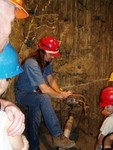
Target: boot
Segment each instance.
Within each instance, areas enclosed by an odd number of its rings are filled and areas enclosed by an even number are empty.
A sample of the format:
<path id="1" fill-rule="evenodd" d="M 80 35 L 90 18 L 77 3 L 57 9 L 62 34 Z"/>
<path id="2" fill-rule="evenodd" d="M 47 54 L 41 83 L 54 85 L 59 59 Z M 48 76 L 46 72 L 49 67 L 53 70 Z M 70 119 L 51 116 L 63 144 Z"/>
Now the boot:
<path id="1" fill-rule="evenodd" d="M 75 142 L 71 140 L 63 135 L 59 135 L 59 136 L 53 138 L 54 144 L 57 148 L 58 147 L 65 149 L 68 149 L 75 146 Z"/>

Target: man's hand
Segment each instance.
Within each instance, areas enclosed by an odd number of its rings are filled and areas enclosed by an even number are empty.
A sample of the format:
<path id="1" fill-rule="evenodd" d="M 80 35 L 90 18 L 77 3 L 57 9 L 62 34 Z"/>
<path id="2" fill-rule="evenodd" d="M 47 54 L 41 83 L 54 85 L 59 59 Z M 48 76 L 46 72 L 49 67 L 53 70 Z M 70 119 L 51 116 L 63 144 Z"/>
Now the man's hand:
<path id="1" fill-rule="evenodd" d="M 61 91 L 60 93 L 63 97 L 63 99 L 65 99 L 69 96 L 73 94 L 72 93 L 71 91 Z"/>
<path id="2" fill-rule="evenodd" d="M 8 119 L 13 123 L 11 125 L 7 130 L 8 135 L 12 136 L 21 135 L 23 132 L 25 128 L 25 122 L 24 124 L 25 120 L 25 116 L 24 115 L 16 105 L 12 104 L 11 105 L 7 105 L 4 110 L 6 113 L 8 117 Z"/>

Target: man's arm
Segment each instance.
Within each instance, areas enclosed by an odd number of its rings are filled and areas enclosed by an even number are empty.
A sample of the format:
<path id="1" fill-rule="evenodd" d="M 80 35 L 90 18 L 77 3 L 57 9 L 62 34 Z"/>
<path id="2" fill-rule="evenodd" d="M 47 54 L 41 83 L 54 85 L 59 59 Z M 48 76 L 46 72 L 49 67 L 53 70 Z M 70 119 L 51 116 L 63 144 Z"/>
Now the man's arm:
<path id="1" fill-rule="evenodd" d="M 109 134 L 105 139 L 103 145 L 104 145 L 104 149 L 108 149 L 106 148 L 113 149 L 111 148 L 113 141 L 113 133 Z"/>
<path id="2" fill-rule="evenodd" d="M 39 90 L 40 88 L 41 92 L 49 95 L 52 97 L 61 99 L 65 99 L 66 98 L 72 94 L 70 91 L 62 91 L 64 92 L 60 91 L 60 89 L 56 81 L 53 77 L 54 76 L 50 75 L 47 77 L 47 80 L 49 84 L 48 86 L 46 83 L 42 84 L 39 85 Z"/>
<path id="3" fill-rule="evenodd" d="M 23 135 L 19 135 L 14 137 L 9 136 L 8 138 L 13 148 L 13 150 L 28 150 L 29 148 L 29 144 L 25 136 Z"/>
<path id="4" fill-rule="evenodd" d="M 29 145 L 27 140 L 25 136 L 21 135 L 16 135 L 18 136 L 7 136 L 12 147 L 13 149 L 14 150 L 28 150 Z M 7 116 L 6 112 L 2 111 L 0 112 L 1 118 L 0 119 L 1 123 L 4 128 L 4 132 L 7 132 L 7 130 L 9 127 L 9 125 L 10 127 L 13 122 L 14 121 L 10 121 Z M 5 134 L 7 135 L 7 133 Z"/>
<path id="5" fill-rule="evenodd" d="M 97 150 L 101 150 L 102 144 L 102 143 L 104 136 L 101 132 L 100 135 L 99 135 L 96 147 Z"/>
<path id="6" fill-rule="evenodd" d="M 63 95 L 59 92 L 56 91 L 49 86 L 45 83 L 44 84 L 40 84 L 39 86 L 39 90 L 40 89 L 42 93 L 47 94 L 54 98 L 56 98 L 63 99 Z"/>
<path id="7" fill-rule="evenodd" d="M 8 135 L 10 136 L 14 136 L 22 134 L 25 128 L 25 122 L 24 124 L 25 120 L 25 116 L 24 115 L 18 107 L 14 104 L 12 102 L 1 99 L 0 98 L 1 108 L 2 110 L 6 112 L 7 115 L 9 120 L 13 122 L 9 127 L 7 130 Z"/>
<path id="8" fill-rule="evenodd" d="M 57 82 L 53 76 L 52 75 L 48 75 L 47 78 L 47 80 L 51 88 L 58 92 L 62 92 L 60 90 L 60 88 Z"/>

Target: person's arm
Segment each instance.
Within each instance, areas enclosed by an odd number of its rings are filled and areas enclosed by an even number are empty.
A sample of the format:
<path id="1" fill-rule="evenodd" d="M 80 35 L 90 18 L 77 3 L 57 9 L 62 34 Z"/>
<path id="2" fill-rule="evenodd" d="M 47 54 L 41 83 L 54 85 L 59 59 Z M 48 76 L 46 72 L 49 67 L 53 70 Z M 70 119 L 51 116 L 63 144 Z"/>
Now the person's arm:
<path id="1" fill-rule="evenodd" d="M 17 135 L 19 136 L 12 137 L 10 136 L 8 137 L 13 149 L 14 150 L 28 150 L 29 148 L 29 144 L 25 136 L 23 135 Z"/>
<path id="2" fill-rule="evenodd" d="M 25 136 L 21 135 L 16 135 L 18 136 L 7 136 L 11 145 L 13 149 L 14 150 L 28 150 L 28 146 L 29 148 L 28 142 Z M 8 118 L 6 113 L 2 113 L 4 114 L 1 119 L 3 120 L 4 124 L 4 129 L 6 130 L 4 130 L 6 133 L 7 135 L 7 130 L 13 123 L 13 121 L 10 121 Z"/>
<path id="3" fill-rule="evenodd" d="M 0 100 L 1 106 L 1 110 L 4 110 L 5 111 L 7 115 L 9 120 L 13 122 L 12 123 L 8 128 L 7 131 L 8 135 L 13 136 L 19 135 L 22 134 L 25 128 L 25 122 L 24 124 L 25 120 L 25 117 L 23 113 L 21 111 L 16 105 L 11 102 L 1 99 Z"/>
<path id="4" fill-rule="evenodd" d="M 98 139 L 96 147 L 96 149 L 101 150 L 102 144 L 102 143 L 104 136 L 102 133 L 100 133 Z"/>
<path id="5" fill-rule="evenodd" d="M 66 98 L 72 94 L 70 91 L 64 92 L 66 91 L 61 92 L 63 91 L 60 91 L 60 89 L 57 83 L 53 77 L 51 76 L 53 75 L 49 75 L 47 78 L 47 80 L 49 84 L 48 86 L 46 83 L 42 84 L 39 85 L 39 90 L 40 88 L 41 92 L 49 95 L 52 97 L 61 99 L 65 99 Z"/>
<path id="6" fill-rule="evenodd" d="M 60 88 L 57 82 L 53 76 L 52 75 L 48 75 L 47 78 L 47 80 L 49 84 L 55 91 L 60 92 L 61 92 Z"/>
<path id="7" fill-rule="evenodd" d="M 39 90 L 40 89 L 42 93 L 47 94 L 54 98 L 64 99 L 62 98 L 64 98 L 62 94 L 61 93 L 56 91 L 49 86 L 45 83 L 44 84 L 40 84 L 39 86 Z"/>
<path id="8" fill-rule="evenodd" d="M 59 86 L 57 82 L 53 76 L 52 75 L 48 75 L 47 78 L 47 80 L 49 84 L 52 88 L 53 89 L 58 92 L 65 98 L 66 98 L 72 94 L 72 92 L 70 91 L 61 91 Z"/>
<path id="9" fill-rule="evenodd" d="M 103 143 L 104 149 L 108 148 L 111 149 L 111 146 L 113 142 L 113 133 L 109 135 L 105 138 L 105 139 Z"/>
<path id="10" fill-rule="evenodd" d="M 50 74 L 51 74 L 51 71 L 49 71 L 48 72 L 47 80 L 49 84 L 50 85 L 46 84 L 46 83 L 44 78 L 42 74 L 42 72 L 39 66 L 35 60 L 33 59 L 31 59 L 27 61 L 27 71 L 28 69 L 27 73 L 29 78 L 31 82 L 31 85 L 36 86 L 39 88 L 42 93 L 47 94 L 52 97 L 55 98 L 63 99 L 67 98 L 70 94 L 70 91 L 66 92 L 61 92 L 59 88 L 57 83 L 56 82 L 52 77 Z M 51 69 L 49 68 L 48 68 L 48 70 Z M 51 66 L 47 66 L 49 67 Z"/>

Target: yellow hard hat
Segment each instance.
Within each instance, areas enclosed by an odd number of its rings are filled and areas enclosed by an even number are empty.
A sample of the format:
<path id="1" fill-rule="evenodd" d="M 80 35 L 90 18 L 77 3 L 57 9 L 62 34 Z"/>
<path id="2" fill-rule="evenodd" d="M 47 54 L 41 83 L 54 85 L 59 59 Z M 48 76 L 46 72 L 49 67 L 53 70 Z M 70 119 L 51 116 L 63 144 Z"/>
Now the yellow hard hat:
<path id="1" fill-rule="evenodd" d="M 7 0 L 16 6 L 17 8 L 15 10 L 15 14 L 16 18 L 21 18 L 19 19 L 26 18 L 29 16 L 29 15 L 26 10 L 22 7 L 22 0 Z"/>
<path id="2" fill-rule="evenodd" d="M 110 75 L 109 81 L 113 81 L 113 71 Z"/>

